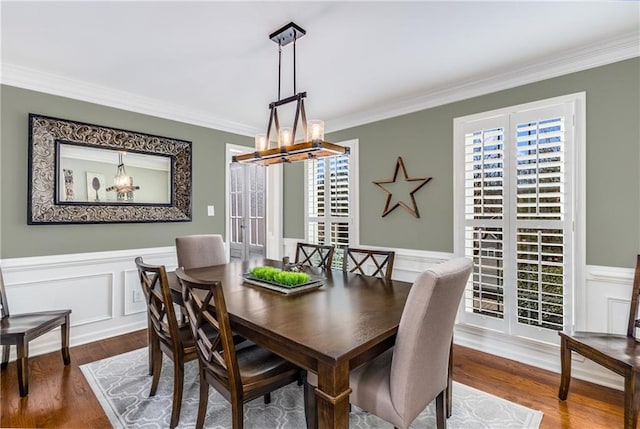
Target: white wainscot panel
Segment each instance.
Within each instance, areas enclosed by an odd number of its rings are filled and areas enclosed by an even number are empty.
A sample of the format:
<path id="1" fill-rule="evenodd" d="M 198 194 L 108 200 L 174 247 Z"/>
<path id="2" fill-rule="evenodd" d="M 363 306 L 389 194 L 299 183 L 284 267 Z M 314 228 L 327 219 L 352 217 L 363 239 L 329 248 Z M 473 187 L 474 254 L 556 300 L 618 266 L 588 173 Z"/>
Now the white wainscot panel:
<path id="1" fill-rule="evenodd" d="M 624 268 L 593 266 L 588 266 L 586 276 L 585 301 L 583 309 L 576 307 L 576 329 L 594 332 L 603 332 L 625 334 L 628 321 L 630 302 L 632 288 L 633 270 Z"/>
<path id="2" fill-rule="evenodd" d="M 7 297 L 11 312 L 15 314 L 56 309 L 71 309 L 71 327 L 109 319 L 113 317 L 113 273 L 109 272 L 86 276 L 68 277 L 61 279 L 50 279 L 7 286 Z"/>

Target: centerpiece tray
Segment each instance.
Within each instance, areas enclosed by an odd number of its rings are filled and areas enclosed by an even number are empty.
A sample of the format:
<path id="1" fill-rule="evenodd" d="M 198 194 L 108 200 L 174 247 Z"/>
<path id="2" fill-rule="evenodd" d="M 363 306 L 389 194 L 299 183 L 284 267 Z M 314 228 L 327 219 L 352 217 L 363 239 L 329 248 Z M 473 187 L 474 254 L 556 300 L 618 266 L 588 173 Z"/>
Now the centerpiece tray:
<path id="1" fill-rule="evenodd" d="M 286 285 L 271 281 L 257 278 L 250 273 L 244 273 L 242 276 L 245 282 L 252 285 L 258 286 L 278 292 L 287 295 L 291 295 L 315 289 L 320 288 L 323 284 L 323 278 L 317 276 L 309 275 L 310 279 L 308 282 L 302 283 L 294 286 Z"/>

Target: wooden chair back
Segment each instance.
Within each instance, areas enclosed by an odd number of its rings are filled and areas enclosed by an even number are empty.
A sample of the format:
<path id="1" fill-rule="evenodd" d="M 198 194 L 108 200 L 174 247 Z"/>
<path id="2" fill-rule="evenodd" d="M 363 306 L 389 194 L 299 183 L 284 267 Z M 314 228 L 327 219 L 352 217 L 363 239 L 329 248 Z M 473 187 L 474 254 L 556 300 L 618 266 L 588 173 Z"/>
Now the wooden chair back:
<path id="1" fill-rule="evenodd" d="M 142 290 L 145 297 L 149 322 L 159 340 L 167 346 L 177 355 L 182 346 L 179 342 L 179 328 L 171 297 L 170 289 L 165 267 L 162 265 L 152 265 L 144 263 L 141 257 L 137 257 L 135 261 L 138 271 Z"/>
<path id="2" fill-rule="evenodd" d="M 183 300 L 199 356 L 208 379 L 220 393 L 231 391 L 242 392 L 242 384 L 230 322 L 224 297 L 221 282 L 204 282 L 193 278 L 185 274 L 183 269 L 177 268 L 176 274 L 182 283 Z M 203 291 L 197 294 L 193 291 Z"/>
<path id="3" fill-rule="evenodd" d="M 334 247 L 330 245 L 323 245 L 299 242 L 298 241 L 296 249 L 295 263 L 303 265 L 318 267 L 325 269 L 331 269 L 334 251 Z"/>
<path id="4" fill-rule="evenodd" d="M 628 324 L 627 333 L 628 337 L 636 337 L 636 329 L 640 327 L 640 318 L 638 314 L 639 301 L 640 293 L 640 254 L 637 254 L 637 260 L 635 270 L 634 279 Z"/>
<path id="5" fill-rule="evenodd" d="M 345 247 L 343 259 L 343 271 L 348 272 L 356 272 L 363 275 L 367 275 L 384 278 L 390 280 L 392 276 L 395 255 L 395 251 L 386 251 Z M 368 271 L 366 267 L 372 267 Z"/>

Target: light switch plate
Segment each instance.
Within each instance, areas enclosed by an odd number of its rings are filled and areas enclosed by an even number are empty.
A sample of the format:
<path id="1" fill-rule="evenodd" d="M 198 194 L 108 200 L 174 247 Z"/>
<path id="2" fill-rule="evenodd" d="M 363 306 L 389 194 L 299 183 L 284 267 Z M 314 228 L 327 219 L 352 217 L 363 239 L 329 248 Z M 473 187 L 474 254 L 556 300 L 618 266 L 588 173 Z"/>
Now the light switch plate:
<path id="1" fill-rule="evenodd" d="M 208 205 L 207 210 L 208 217 L 209 216 L 215 216 L 215 212 L 214 207 L 213 205 Z"/>

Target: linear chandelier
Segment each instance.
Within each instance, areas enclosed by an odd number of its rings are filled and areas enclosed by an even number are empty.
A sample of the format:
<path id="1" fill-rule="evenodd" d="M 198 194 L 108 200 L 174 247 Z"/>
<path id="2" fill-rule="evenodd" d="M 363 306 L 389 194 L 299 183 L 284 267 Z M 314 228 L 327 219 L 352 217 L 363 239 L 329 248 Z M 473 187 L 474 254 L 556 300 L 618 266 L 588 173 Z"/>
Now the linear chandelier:
<path id="1" fill-rule="evenodd" d="M 314 159 L 336 155 L 349 154 L 349 148 L 324 141 L 324 122 L 320 120 L 313 120 L 307 121 L 304 100 L 308 96 L 306 92 L 296 92 L 296 41 L 307 33 L 295 23 L 291 22 L 268 36 L 272 41 L 278 44 L 278 100 L 269 104 L 270 116 L 266 134 L 257 134 L 255 140 L 255 151 L 239 155 L 233 156 L 233 162 L 250 163 L 268 166 L 269 165 Z M 287 45 L 293 41 L 293 95 L 283 99 L 281 97 L 281 77 L 282 47 Z M 296 101 L 296 109 L 292 127 L 280 127 L 278 115 L 278 108 L 282 106 Z M 302 141 L 296 141 L 299 122 L 302 126 Z M 272 143 L 271 135 L 274 131 L 277 139 Z"/>

